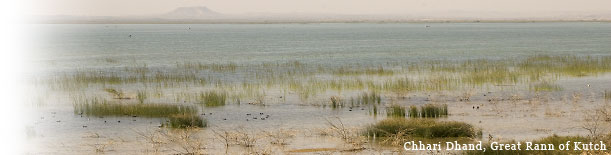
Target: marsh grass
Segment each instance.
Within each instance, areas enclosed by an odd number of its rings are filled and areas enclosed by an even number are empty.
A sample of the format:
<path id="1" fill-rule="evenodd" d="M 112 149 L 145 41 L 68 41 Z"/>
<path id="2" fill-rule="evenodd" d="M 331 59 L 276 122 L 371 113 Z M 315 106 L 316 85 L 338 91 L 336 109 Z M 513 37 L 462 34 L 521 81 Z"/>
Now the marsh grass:
<path id="1" fill-rule="evenodd" d="M 173 128 L 188 128 L 197 127 L 202 128 L 207 126 L 207 120 L 203 119 L 200 117 L 196 115 L 192 114 L 179 114 L 177 115 L 172 115 L 168 117 L 168 121 L 170 121 L 165 124 L 165 126 Z"/>
<path id="2" fill-rule="evenodd" d="M 198 103 L 202 104 L 208 107 L 212 107 L 223 106 L 226 104 L 227 97 L 227 93 L 223 92 L 211 91 L 206 91 L 208 92 L 203 92 L 199 94 L 198 101 Z"/>
<path id="3" fill-rule="evenodd" d="M 382 68 L 384 67 L 372 68 L 364 68 L 366 69 L 358 68 L 351 68 L 343 66 L 332 71 L 333 75 L 344 76 L 348 76 L 367 75 L 386 76 L 390 76 L 394 74 L 394 71 L 387 69 Z"/>
<path id="4" fill-rule="evenodd" d="M 381 98 L 380 94 L 374 91 L 370 91 L 372 92 L 364 92 L 358 96 L 357 96 L 355 100 L 351 100 L 352 104 L 366 105 L 369 104 L 376 104 L 374 103 L 380 104 L 382 99 Z"/>
<path id="5" fill-rule="evenodd" d="M 408 113 L 409 117 L 414 118 L 418 118 L 420 116 L 418 110 L 418 109 L 415 105 L 411 105 L 409 108 L 409 112 Z"/>
<path id="6" fill-rule="evenodd" d="M 387 108 L 387 116 L 392 117 L 405 117 L 406 115 L 406 108 L 403 107 L 399 105 L 395 104 L 392 105 L 388 107 Z"/>
<path id="7" fill-rule="evenodd" d="M 167 117 L 178 114 L 194 114 L 197 112 L 195 108 L 191 106 L 178 105 L 168 104 L 144 104 L 124 103 L 120 103 L 108 101 L 104 99 L 92 98 L 94 99 L 87 99 L 78 101 L 74 105 L 74 110 L 76 114 L 82 114 L 90 116 L 127 116 L 156 117 Z"/>
<path id="8" fill-rule="evenodd" d="M 343 107 L 344 105 L 344 101 L 338 96 L 333 96 L 330 98 L 331 102 L 331 107 L 334 108 Z"/>
<path id="9" fill-rule="evenodd" d="M 124 99 L 126 98 L 124 94 L 121 90 L 117 90 L 113 88 L 108 88 L 104 89 L 105 91 L 113 96 L 114 96 L 115 99 Z"/>
<path id="10" fill-rule="evenodd" d="M 564 89 L 561 86 L 550 82 L 544 81 L 545 82 L 536 83 L 538 84 L 533 84 L 531 87 L 531 91 L 539 92 L 542 91 L 549 92 L 556 91 L 560 91 Z"/>
<path id="11" fill-rule="evenodd" d="M 412 105 L 410 107 L 408 116 L 412 118 L 435 118 L 444 117 L 448 115 L 448 108 L 447 104 L 426 104 L 419 107 L 418 109 L 417 106 Z"/>
<path id="12" fill-rule="evenodd" d="M 584 154 L 598 154 L 603 152 L 594 151 L 590 151 L 587 153 L 584 153 L 589 151 L 586 151 L 574 150 L 572 146 L 570 150 L 561 150 L 557 147 L 561 144 L 565 144 L 567 141 L 574 142 L 579 142 L 588 143 L 591 141 L 588 138 L 579 136 L 562 136 L 554 135 L 542 138 L 532 141 L 533 144 L 550 144 L 554 145 L 554 150 L 527 150 L 525 145 L 523 141 L 520 149 L 512 150 L 495 150 L 489 149 L 491 144 L 484 144 L 483 148 L 488 148 L 485 152 L 476 150 L 472 151 L 464 151 L 463 154 L 466 155 L 505 155 L 526 154 L 549 155 L 561 155 Z M 512 144 L 518 143 L 515 141 L 508 142 Z"/>
<path id="13" fill-rule="evenodd" d="M 402 134 L 405 136 L 417 137 L 426 138 L 435 138 L 458 137 L 476 137 L 479 132 L 477 132 L 476 128 L 469 124 L 461 122 L 449 121 L 437 121 L 433 119 L 417 119 L 395 118 L 388 118 L 368 127 L 365 132 L 368 136 L 379 137 L 391 137 L 397 134 Z"/>
<path id="14" fill-rule="evenodd" d="M 223 72 L 230 71 L 232 72 L 236 70 L 239 66 L 233 62 L 224 64 L 213 63 L 211 64 L 204 64 L 200 62 L 186 62 L 184 63 L 178 63 L 176 64 L 178 68 L 188 69 L 203 70 L 210 70 L 218 72 Z"/>
<path id="15" fill-rule="evenodd" d="M 138 91 L 137 94 L 136 98 L 137 98 L 139 103 L 141 104 L 145 103 L 144 102 L 148 97 L 147 93 L 144 91 Z"/>

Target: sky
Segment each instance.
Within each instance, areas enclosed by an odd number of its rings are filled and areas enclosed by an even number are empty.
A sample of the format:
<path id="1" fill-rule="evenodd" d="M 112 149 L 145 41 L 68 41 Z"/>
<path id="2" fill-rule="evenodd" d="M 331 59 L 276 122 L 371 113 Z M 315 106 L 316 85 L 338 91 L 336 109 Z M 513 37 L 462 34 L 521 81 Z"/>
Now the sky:
<path id="1" fill-rule="evenodd" d="M 500 12 L 521 15 L 553 14 L 566 12 L 599 13 L 611 14 L 611 0 L 30 0 L 26 12 L 31 15 L 67 15 L 90 16 L 118 16 L 163 14 L 178 7 L 199 6 L 205 6 L 217 12 L 228 14 L 263 13 L 316 13 L 339 14 L 369 15 L 384 14 L 413 14 L 434 12 L 444 14 L 459 11 L 488 13 L 486 12 Z"/>

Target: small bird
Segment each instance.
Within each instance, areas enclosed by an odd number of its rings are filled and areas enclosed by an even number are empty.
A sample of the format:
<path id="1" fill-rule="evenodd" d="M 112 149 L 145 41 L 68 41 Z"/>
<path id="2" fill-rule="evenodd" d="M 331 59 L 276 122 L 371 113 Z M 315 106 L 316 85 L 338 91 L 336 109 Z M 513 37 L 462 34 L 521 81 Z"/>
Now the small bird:
<path id="1" fill-rule="evenodd" d="M 481 107 L 477 106 L 477 110 Z"/>
<path id="2" fill-rule="evenodd" d="M 263 115 L 265 113 L 260 113 L 260 115 Z"/>
<path id="3" fill-rule="evenodd" d="M 61 122 L 61 120 L 57 120 L 56 122 Z"/>
<path id="4" fill-rule="evenodd" d="M 81 127 L 85 128 L 88 126 L 84 125 Z"/>
<path id="5" fill-rule="evenodd" d="M 223 120 L 227 120 L 225 117 Z"/>
<path id="6" fill-rule="evenodd" d="M 252 114 L 248 113 L 245 115 L 249 115 L 248 116 Z"/>
<path id="7" fill-rule="evenodd" d="M 474 109 L 475 109 L 475 106 L 471 107 Z"/>
<path id="8" fill-rule="evenodd" d="M 104 121 L 104 123 L 107 123 L 107 121 Z"/>
<path id="9" fill-rule="evenodd" d="M 133 36 L 131 34 L 127 37 L 131 38 Z"/>
<path id="10" fill-rule="evenodd" d="M 261 118 L 261 120 L 265 120 L 265 118 Z"/>
<path id="11" fill-rule="evenodd" d="M 122 122 L 120 121 L 119 119 L 118 123 Z"/>
<path id="12" fill-rule="evenodd" d="M 588 84 L 587 83 L 587 87 L 590 87 L 592 85 Z"/>

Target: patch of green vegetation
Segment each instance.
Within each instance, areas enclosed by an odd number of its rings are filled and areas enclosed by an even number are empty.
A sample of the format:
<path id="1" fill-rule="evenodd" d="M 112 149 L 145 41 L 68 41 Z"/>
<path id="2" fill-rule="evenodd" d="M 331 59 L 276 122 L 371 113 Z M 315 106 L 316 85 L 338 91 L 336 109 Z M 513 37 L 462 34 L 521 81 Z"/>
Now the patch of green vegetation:
<path id="1" fill-rule="evenodd" d="M 406 136 L 418 137 L 425 138 L 434 138 L 457 137 L 476 137 L 479 132 L 471 125 L 466 123 L 461 122 L 449 121 L 437 121 L 433 119 L 417 119 L 395 118 L 388 118 L 368 127 L 366 130 L 367 136 L 388 137 L 394 136 L 398 134 Z"/>
<path id="2" fill-rule="evenodd" d="M 184 128 L 201 127 L 199 128 L 207 127 L 207 120 L 200 117 L 196 115 L 186 115 L 183 114 L 179 115 L 173 115 L 168 118 L 169 119 L 165 126 L 173 128 Z"/>
<path id="3" fill-rule="evenodd" d="M 357 97 L 356 100 L 353 100 L 354 103 L 359 104 L 365 104 L 363 105 L 369 104 L 373 104 L 375 103 L 380 104 L 381 102 L 381 96 L 377 92 L 373 91 L 369 92 L 364 92 Z"/>
<path id="4" fill-rule="evenodd" d="M 387 69 L 382 68 L 384 67 L 372 68 L 367 68 L 363 69 L 359 68 L 351 68 L 343 66 L 341 67 L 336 69 L 331 72 L 335 75 L 346 76 L 366 75 L 388 76 L 395 74 L 394 73 L 394 71 Z"/>
<path id="5" fill-rule="evenodd" d="M 560 91 L 564 89 L 560 86 L 556 84 L 545 81 L 543 82 L 542 82 L 535 84 L 531 86 L 531 91 L 539 92 L 542 91 L 549 92 L 556 91 Z"/>
<path id="6" fill-rule="evenodd" d="M 231 63 L 223 64 L 211 63 L 213 64 L 205 64 L 198 62 L 197 63 L 193 62 L 186 62 L 182 63 L 177 63 L 177 67 L 179 68 L 197 70 L 210 70 L 220 72 L 232 71 L 231 72 L 235 71 L 238 67 L 238 65 L 232 62 Z"/>
<path id="7" fill-rule="evenodd" d="M 414 118 L 433 118 L 444 117 L 448 115 L 448 111 L 447 104 L 427 104 L 420 106 L 418 109 L 417 106 L 410 106 L 409 114 L 409 117 Z"/>
<path id="8" fill-rule="evenodd" d="M 405 117 L 406 115 L 406 109 L 403 107 L 399 105 L 395 104 L 391 105 L 392 106 L 387 107 L 387 116 L 392 117 Z"/>
<path id="9" fill-rule="evenodd" d="M 148 97 L 145 91 L 138 91 L 137 94 L 136 98 L 137 98 L 139 103 L 143 104 L 144 102 Z"/>
<path id="10" fill-rule="evenodd" d="M 227 95 L 225 92 L 210 91 L 206 92 L 200 93 L 198 100 L 199 100 L 199 103 L 204 105 L 208 107 L 212 107 L 223 106 L 226 104 Z"/>
<path id="11" fill-rule="evenodd" d="M 418 118 L 420 116 L 418 110 L 418 108 L 414 105 L 413 105 L 409 107 L 409 111 L 408 113 L 409 117 L 414 118 Z"/>
<path id="12" fill-rule="evenodd" d="M 570 150 L 562 150 L 558 149 L 558 145 L 567 143 L 567 141 L 573 142 L 578 142 L 589 143 L 591 140 L 585 137 L 575 136 L 565 136 L 551 135 L 553 136 L 546 137 L 536 140 L 532 141 L 533 144 L 550 144 L 554 146 L 554 150 L 526 150 L 526 146 L 523 141 L 520 149 L 512 150 L 494 150 L 490 149 L 491 144 L 485 144 L 484 147 L 487 148 L 485 152 L 476 150 L 463 152 L 464 155 L 511 155 L 522 154 L 551 155 L 566 155 L 581 154 L 588 151 L 573 150 L 572 146 Z M 590 152 L 585 154 L 597 154 L 602 152 L 595 153 L 597 152 L 590 151 Z M 508 142 L 513 144 L 518 143 L 514 141 Z"/>
<path id="13" fill-rule="evenodd" d="M 75 101 L 78 103 L 74 103 L 74 109 L 75 113 L 81 113 L 85 115 L 92 116 L 126 116 L 153 117 L 168 117 L 172 115 L 181 114 L 194 114 L 198 111 L 194 107 L 190 106 L 177 105 L 169 104 L 146 104 L 124 103 L 118 103 L 109 101 L 102 99 L 93 98 L 79 101 Z"/>

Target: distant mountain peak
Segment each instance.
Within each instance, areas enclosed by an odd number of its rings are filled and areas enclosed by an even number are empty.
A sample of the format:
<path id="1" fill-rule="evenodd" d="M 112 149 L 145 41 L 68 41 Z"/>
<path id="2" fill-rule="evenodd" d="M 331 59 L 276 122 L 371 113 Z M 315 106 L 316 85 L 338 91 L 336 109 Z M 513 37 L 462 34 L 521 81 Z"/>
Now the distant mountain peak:
<path id="1" fill-rule="evenodd" d="M 162 17 L 166 18 L 187 19 L 209 18 L 217 17 L 221 15 L 221 14 L 210 9 L 204 6 L 197 6 L 193 7 L 180 7 L 173 10 L 167 13 L 162 15 Z"/>

